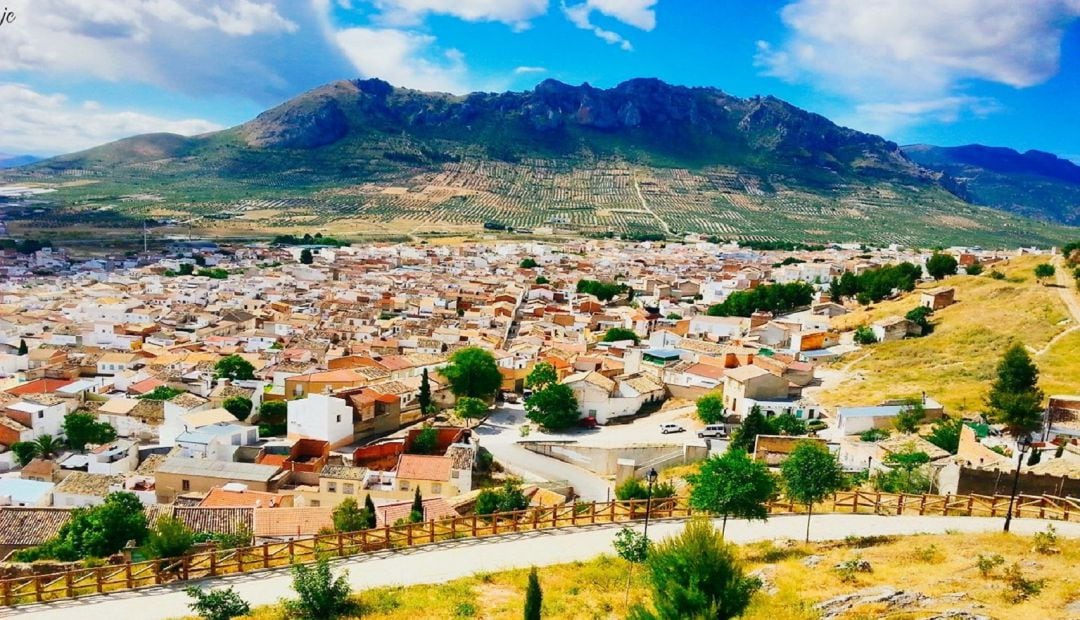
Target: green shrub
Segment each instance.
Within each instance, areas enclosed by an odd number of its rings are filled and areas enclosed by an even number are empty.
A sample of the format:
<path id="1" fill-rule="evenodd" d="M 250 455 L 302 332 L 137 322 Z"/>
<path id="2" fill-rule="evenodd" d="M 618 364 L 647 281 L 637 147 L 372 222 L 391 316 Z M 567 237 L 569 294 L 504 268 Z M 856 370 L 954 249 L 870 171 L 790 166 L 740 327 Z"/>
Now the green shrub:
<path id="1" fill-rule="evenodd" d="M 1000 554 L 995 554 L 987 555 L 979 554 L 977 560 L 976 565 L 980 573 L 984 578 L 988 578 L 996 567 L 1004 564 L 1005 560 Z"/>
<path id="2" fill-rule="evenodd" d="M 1015 562 L 1004 571 L 1003 578 L 1007 587 L 1005 594 L 1006 599 L 1010 602 L 1014 603 L 1019 603 L 1039 594 L 1045 586 L 1045 579 L 1030 579 L 1024 575 L 1019 563 Z"/>
<path id="3" fill-rule="evenodd" d="M 187 606 L 203 620 L 230 620 L 234 618 L 247 615 L 251 612 L 250 605 L 237 594 L 232 587 L 216 590 L 206 591 L 196 586 L 191 586 L 183 590 L 194 600 Z"/>
<path id="4" fill-rule="evenodd" d="M 293 567 L 293 590 L 299 595 L 298 599 L 286 601 L 285 606 L 290 618 L 301 618 L 309 620 L 321 620 L 341 617 L 354 611 L 356 606 L 350 599 L 351 590 L 347 578 L 347 571 L 336 577 L 333 575 L 328 561 L 324 559 L 311 566 L 299 564 Z"/>

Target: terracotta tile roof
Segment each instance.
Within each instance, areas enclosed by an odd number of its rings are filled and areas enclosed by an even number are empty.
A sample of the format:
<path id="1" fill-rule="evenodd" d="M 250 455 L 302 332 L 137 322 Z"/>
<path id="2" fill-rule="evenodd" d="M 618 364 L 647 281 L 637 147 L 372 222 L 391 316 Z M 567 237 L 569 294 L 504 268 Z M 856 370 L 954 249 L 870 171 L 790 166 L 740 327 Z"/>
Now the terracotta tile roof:
<path id="1" fill-rule="evenodd" d="M 148 525 L 152 527 L 161 516 L 171 516 L 181 521 L 192 530 L 198 533 L 234 534 L 253 531 L 253 507 L 200 507 L 169 505 L 153 505 L 146 508 Z"/>
<path id="2" fill-rule="evenodd" d="M 7 390 L 8 393 L 16 395 L 41 394 L 49 393 L 74 382 L 74 381 L 66 379 L 55 379 L 43 378 L 30 381 L 16 386 Z"/>
<path id="3" fill-rule="evenodd" d="M 80 471 L 72 471 L 54 488 L 54 493 L 64 493 L 100 497 L 105 497 L 110 491 L 110 487 L 114 484 L 120 482 L 123 478 L 119 476 L 100 474 L 92 474 Z"/>
<path id="4" fill-rule="evenodd" d="M 60 528 L 71 519 L 71 510 L 60 508 L 35 508 L 5 507 L 0 509 L 0 545 L 11 546 L 29 546 L 41 544 L 56 535 Z"/>
<path id="5" fill-rule="evenodd" d="M 363 480 L 367 472 L 367 468 L 361 467 L 328 465 L 323 467 L 319 475 L 320 478 L 338 479 L 347 480 Z"/>
<path id="6" fill-rule="evenodd" d="M 253 521 L 254 525 L 253 532 L 256 537 L 281 537 L 316 535 L 320 530 L 333 527 L 332 512 L 334 507 L 326 506 L 324 507 L 296 507 L 262 508 L 254 509 Z"/>
<path id="7" fill-rule="evenodd" d="M 200 504 L 201 507 L 280 507 L 284 501 L 284 496 L 280 494 L 246 490 L 247 491 L 233 491 L 214 486 Z"/>
<path id="8" fill-rule="evenodd" d="M 376 517 L 378 528 L 388 524 L 392 526 L 400 520 L 407 520 L 412 510 L 412 501 L 404 501 L 375 507 Z M 444 498 L 439 497 L 422 500 L 425 521 L 438 520 L 461 516 Z"/>
<path id="9" fill-rule="evenodd" d="M 450 479 L 451 471 L 453 464 L 453 459 L 443 456 L 437 456 L 404 454 L 400 456 L 397 468 L 397 477 L 401 479 L 436 481 L 446 481 Z"/>

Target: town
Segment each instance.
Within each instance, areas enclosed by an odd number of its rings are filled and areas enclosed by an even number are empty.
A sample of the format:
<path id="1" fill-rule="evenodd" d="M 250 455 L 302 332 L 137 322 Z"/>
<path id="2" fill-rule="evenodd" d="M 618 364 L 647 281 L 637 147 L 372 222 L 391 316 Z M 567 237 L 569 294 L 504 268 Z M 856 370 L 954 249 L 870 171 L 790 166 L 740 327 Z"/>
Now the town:
<path id="1" fill-rule="evenodd" d="M 241 546 L 309 540 L 329 532 L 430 523 L 531 508 L 681 496 L 694 475 L 678 476 L 735 448 L 776 469 L 808 440 L 835 457 L 855 486 L 886 492 L 992 496 L 1009 493 L 1016 452 L 1032 451 L 1023 466 L 1024 491 L 1063 496 L 1080 489 L 1080 384 L 1070 394 L 1054 394 L 1025 429 L 990 415 L 992 409 L 946 411 L 947 395 L 924 390 L 835 407 L 837 387 L 852 377 L 847 362 L 891 342 L 927 337 L 933 317 L 969 301 L 939 279 L 995 281 L 1005 264 L 1031 264 L 1040 281 L 1066 269 L 1069 253 L 1021 250 L 867 248 L 859 245 L 742 247 L 689 236 L 684 243 L 597 241 L 347 245 L 315 237 L 282 244 L 179 243 L 164 252 L 78 261 L 51 247 L 10 248 L 0 255 L 0 463 L 0 551 L 10 576 L 43 561 L 69 563 L 115 554 L 130 561 L 154 556 L 138 539 L 80 548 L 68 539 L 76 512 L 126 500 L 144 512 L 144 533 L 174 526 L 191 533 L 188 550 L 209 545 Z M 906 298 L 913 310 L 856 325 L 844 318 Z M 1028 359 L 1023 349 L 998 354 Z"/>

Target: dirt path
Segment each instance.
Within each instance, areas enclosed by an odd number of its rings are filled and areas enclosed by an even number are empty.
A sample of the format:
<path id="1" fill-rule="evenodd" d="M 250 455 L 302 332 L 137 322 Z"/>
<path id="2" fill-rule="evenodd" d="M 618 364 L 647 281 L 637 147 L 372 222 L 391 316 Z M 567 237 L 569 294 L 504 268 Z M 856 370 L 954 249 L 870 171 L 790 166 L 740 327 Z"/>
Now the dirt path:
<path id="1" fill-rule="evenodd" d="M 641 191 L 640 186 L 637 180 L 636 175 L 632 175 L 633 182 L 636 193 L 644 211 L 651 215 L 659 224 L 667 236 L 672 236 L 672 232 L 670 226 L 649 207 Z"/>

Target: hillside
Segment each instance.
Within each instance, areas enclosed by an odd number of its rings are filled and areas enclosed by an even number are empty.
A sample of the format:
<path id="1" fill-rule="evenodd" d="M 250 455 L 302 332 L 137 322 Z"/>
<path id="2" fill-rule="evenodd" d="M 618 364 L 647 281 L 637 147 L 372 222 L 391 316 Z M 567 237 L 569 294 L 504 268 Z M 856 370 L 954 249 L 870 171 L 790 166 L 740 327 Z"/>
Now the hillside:
<path id="1" fill-rule="evenodd" d="M 9 228 L 20 233 L 72 232 L 93 240 L 122 235 L 147 219 L 184 228 L 160 233 L 243 237 L 264 236 L 285 232 L 361 232 L 368 235 L 467 230 L 491 221 L 526 229 L 552 225 L 579 233 L 700 232 L 733 239 L 845 241 L 924 244 L 1052 244 L 1070 236 L 1064 230 L 966 203 L 948 191 L 941 175 L 912 162 L 894 142 L 846 128 L 773 97 L 737 98 L 716 89 L 674 86 L 654 79 L 634 79 L 607 90 L 546 80 L 530 91 L 456 96 L 397 88 L 378 80 L 340 81 L 309 91 L 235 128 L 195 137 L 160 134 L 137 136 L 0 174 L 0 182 L 40 183 L 57 189 L 44 207 L 49 215 L 17 210 L 8 212 Z"/>
<path id="2" fill-rule="evenodd" d="M 980 412 L 996 366 L 1004 350 L 1016 338 L 1035 353 L 1034 358 L 1041 371 L 1040 385 L 1047 394 L 1077 392 L 1080 388 L 1080 376 L 1076 375 L 1080 338 L 1075 319 L 1071 318 L 1057 288 L 1038 285 L 1032 272 L 1036 264 L 1046 261 L 1045 257 L 1024 256 L 993 267 L 1006 275 L 1006 280 L 992 279 L 987 273 L 979 276 L 958 275 L 921 288 L 955 286 L 957 303 L 932 315 L 933 333 L 924 337 L 871 345 L 840 359 L 833 366 L 844 369 L 848 379 L 818 395 L 822 403 L 832 407 L 876 404 L 887 399 L 913 397 L 925 391 L 954 414 Z M 899 299 L 883 302 L 833 320 L 835 328 L 848 329 L 894 315 L 902 315 L 919 304 L 918 290 Z"/>
<path id="3" fill-rule="evenodd" d="M 1074 617 L 1077 591 L 1071 576 L 1080 551 L 1063 541 L 1061 554 L 1034 555 L 1030 536 L 957 533 L 900 537 L 851 537 L 843 542 L 802 544 L 755 543 L 737 548 L 746 570 L 760 576 L 765 583 L 742 617 L 746 620 L 812 620 L 827 617 L 842 620 L 869 618 L 1039 618 L 1054 620 Z M 365 619 L 402 620 L 419 617 L 513 619 L 521 618 L 528 573 L 527 569 L 476 575 L 436 585 L 373 588 L 355 595 Z M 540 568 L 538 574 L 543 591 L 543 616 L 552 619 L 625 617 L 626 563 L 608 555 L 593 560 Z M 1009 602 L 1005 568 L 1018 561 L 1025 578 L 1045 580 L 1041 592 L 1020 603 Z M 643 569 L 633 572 L 628 599 L 631 604 L 648 604 L 651 596 Z M 832 567 L 858 558 L 868 562 L 873 571 L 844 576 Z M 977 568 L 978 557 L 1000 555 L 1005 563 L 984 577 Z M 256 608 L 248 618 L 262 620 L 282 617 L 280 605 Z M 814 607 L 831 601 L 826 610 Z M 847 602 L 840 599 L 854 594 Z"/>
<path id="4" fill-rule="evenodd" d="M 1022 153 L 1007 148 L 976 145 L 953 147 L 940 147 L 925 145 L 903 146 L 904 152 L 910 159 L 927 168 L 940 172 L 955 180 L 958 193 L 974 203 L 990 206 L 1026 216 L 1047 219 L 1071 225 L 1080 225 L 1080 166 L 1051 154 L 1032 150 Z"/>

